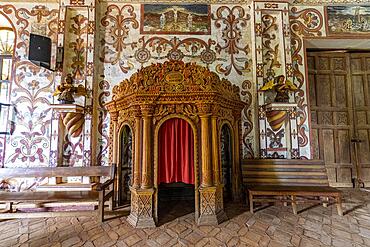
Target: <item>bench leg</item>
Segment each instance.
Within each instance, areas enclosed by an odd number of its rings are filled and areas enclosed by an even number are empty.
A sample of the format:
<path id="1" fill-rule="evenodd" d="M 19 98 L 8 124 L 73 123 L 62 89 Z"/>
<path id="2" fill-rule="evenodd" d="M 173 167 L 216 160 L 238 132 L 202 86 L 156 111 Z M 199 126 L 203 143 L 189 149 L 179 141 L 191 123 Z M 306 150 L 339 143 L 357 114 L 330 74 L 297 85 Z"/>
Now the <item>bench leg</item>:
<path id="1" fill-rule="evenodd" d="M 296 200 L 296 196 L 293 196 L 292 194 L 291 199 L 292 202 L 291 202 L 293 213 L 294 214 L 296 215 L 297 213 L 297 207 Z"/>
<path id="2" fill-rule="evenodd" d="M 97 214 L 98 218 L 98 222 L 102 223 L 104 220 L 104 199 L 105 195 L 104 190 L 102 191 L 100 191 L 99 195 L 98 212 Z"/>
<path id="3" fill-rule="evenodd" d="M 251 192 L 249 194 L 249 201 L 250 211 L 253 215 L 254 212 L 253 203 L 253 196 Z"/>
<path id="4" fill-rule="evenodd" d="M 8 202 L 10 203 L 6 203 L 6 211 L 10 213 L 13 212 L 13 207 L 12 209 L 13 203 L 14 202 Z"/>
<path id="5" fill-rule="evenodd" d="M 329 197 L 324 197 L 323 200 L 323 207 L 328 207 L 329 199 Z"/>
<path id="6" fill-rule="evenodd" d="M 114 207 L 114 200 L 115 196 L 114 191 L 114 187 L 112 190 L 113 194 L 112 195 L 109 199 L 109 210 L 112 211 L 113 211 Z"/>
<path id="7" fill-rule="evenodd" d="M 283 201 L 284 199 L 283 204 L 285 207 L 288 206 L 287 199 L 287 197 L 285 196 L 283 196 Z"/>
<path id="8" fill-rule="evenodd" d="M 336 197 L 336 203 L 338 215 L 343 216 L 342 201 L 341 195 L 340 195 Z"/>

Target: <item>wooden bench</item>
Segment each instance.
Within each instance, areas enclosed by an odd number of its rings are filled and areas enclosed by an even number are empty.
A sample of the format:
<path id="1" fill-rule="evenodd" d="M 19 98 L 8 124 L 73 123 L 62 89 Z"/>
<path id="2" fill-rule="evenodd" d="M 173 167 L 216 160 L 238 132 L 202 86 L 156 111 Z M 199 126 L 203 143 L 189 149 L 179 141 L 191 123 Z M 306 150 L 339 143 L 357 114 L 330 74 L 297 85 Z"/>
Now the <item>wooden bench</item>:
<path id="1" fill-rule="evenodd" d="M 299 186 L 257 186 L 248 188 L 249 198 L 250 212 L 254 214 L 254 202 L 276 202 L 278 201 L 286 203 L 291 203 L 293 212 L 295 214 L 297 214 L 297 203 L 321 203 L 325 206 L 332 202 L 336 202 L 337 210 L 338 214 L 342 216 L 343 212 L 341 202 L 342 204 L 342 194 L 340 190 L 330 187 L 321 187 Z M 278 198 L 271 198 L 271 196 L 278 196 Z"/>
<path id="2" fill-rule="evenodd" d="M 35 191 L 13 192 L 0 192 L 0 203 L 6 203 L 6 211 L 0 214 L 0 219 L 45 217 L 68 216 L 78 215 L 79 216 L 88 216 L 95 215 L 100 223 L 104 220 L 104 210 L 105 204 L 108 200 L 110 209 L 113 207 L 115 172 L 115 165 L 110 166 L 73 167 L 46 167 L 24 168 L 0 168 L 0 180 L 14 178 L 49 178 L 74 177 L 78 176 L 85 177 L 109 177 L 109 179 L 103 183 L 98 183 L 94 184 L 93 189 L 88 191 L 84 189 L 84 191 Z M 44 204 L 51 203 L 68 203 L 72 204 L 86 202 L 97 204 L 97 210 L 61 211 L 54 212 L 45 207 L 43 212 L 16 212 L 13 205 L 18 205 L 24 203 L 31 203 L 35 204 L 39 207 L 43 207 Z"/>
<path id="3" fill-rule="evenodd" d="M 284 205 L 291 203 L 293 209 L 293 213 L 297 214 L 297 203 L 322 203 L 325 207 L 331 202 L 335 202 L 337 206 L 338 214 L 343 215 L 341 204 L 342 200 L 342 194 L 340 190 L 330 187 L 329 185 L 324 161 L 320 160 L 276 159 L 263 159 L 247 160 L 243 161 L 242 167 L 244 184 L 246 184 L 249 196 L 250 211 L 254 213 L 254 202 L 284 202 Z"/>
<path id="4" fill-rule="evenodd" d="M 323 160 L 319 160 L 277 159 L 244 159 L 242 165 L 243 183 L 250 187 L 250 186 L 261 185 L 269 185 L 312 186 L 329 186 L 326 168 Z"/>

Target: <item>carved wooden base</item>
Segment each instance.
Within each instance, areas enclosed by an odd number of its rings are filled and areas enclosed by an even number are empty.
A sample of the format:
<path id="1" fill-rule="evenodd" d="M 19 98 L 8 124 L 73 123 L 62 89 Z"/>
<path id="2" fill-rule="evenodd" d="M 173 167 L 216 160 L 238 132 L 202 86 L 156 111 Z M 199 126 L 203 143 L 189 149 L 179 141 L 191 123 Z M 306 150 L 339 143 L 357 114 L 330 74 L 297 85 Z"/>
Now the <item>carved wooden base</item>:
<path id="1" fill-rule="evenodd" d="M 137 228 L 156 227 L 155 222 L 153 216 L 153 199 L 154 189 L 136 189 L 131 187 L 131 211 L 129 216 L 127 220 L 132 225 Z"/>
<path id="2" fill-rule="evenodd" d="M 216 225 L 228 219 L 224 211 L 223 206 L 223 196 L 222 185 L 215 187 L 207 187 L 199 189 L 200 195 L 200 212 L 198 220 L 198 225 Z"/>

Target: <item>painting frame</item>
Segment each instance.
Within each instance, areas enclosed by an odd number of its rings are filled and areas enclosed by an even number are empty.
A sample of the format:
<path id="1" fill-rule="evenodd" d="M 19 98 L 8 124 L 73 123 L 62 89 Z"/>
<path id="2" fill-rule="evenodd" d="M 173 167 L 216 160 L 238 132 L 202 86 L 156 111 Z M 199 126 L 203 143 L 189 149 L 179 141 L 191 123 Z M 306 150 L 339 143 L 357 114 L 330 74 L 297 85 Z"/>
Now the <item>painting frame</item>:
<path id="1" fill-rule="evenodd" d="M 210 4 L 190 4 L 174 3 L 152 4 L 147 4 L 141 4 L 140 21 L 140 34 L 151 34 L 184 35 L 211 35 L 211 8 Z M 160 19 L 164 15 L 164 19 L 169 19 L 169 22 L 164 24 Z M 188 18 L 184 20 L 185 13 L 182 12 L 187 12 Z M 160 10 L 164 11 L 161 16 L 158 16 Z M 176 17 L 178 26 L 175 26 L 174 21 Z M 147 10 L 154 6 L 155 11 Z M 189 20 L 189 16 L 194 16 L 190 22 Z M 200 8 L 196 11 L 190 11 L 195 8 Z M 173 9 L 166 12 L 167 9 Z M 175 13 L 175 9 L 179 14 Z"/>
<path id="2" fill-rule="evenodd" d="M 345 5 L 333 5 L 324 7 L 326 20 L 325 24 L 327 36 L 344 37 L 359 37 L 370 36 L 370 5 L 351 5 L 353 6 Z M 366 15 L 361 17 L 360 10 L 365 10 Z M 348 12 L 354 12 L 352 14 Z M 364 28 L 365 24 L 367 26 Z M 363 31 L 359 30 L 362 29 Z"/>

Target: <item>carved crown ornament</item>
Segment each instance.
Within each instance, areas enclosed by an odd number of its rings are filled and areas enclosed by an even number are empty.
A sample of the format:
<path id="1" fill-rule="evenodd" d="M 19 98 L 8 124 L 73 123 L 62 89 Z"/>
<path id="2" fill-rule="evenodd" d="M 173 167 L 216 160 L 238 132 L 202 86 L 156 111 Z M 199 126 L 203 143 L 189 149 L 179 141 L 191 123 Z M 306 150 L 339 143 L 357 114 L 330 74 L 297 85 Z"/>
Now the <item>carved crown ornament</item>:
<path id="1" fill-rule="evenodd" d="M 220 106 L 233 109 L 242 109 L 245 104 L 240 98 L 240 90 L 238 86 L 234 85 L 229 81 L 225 79 L 221 79 L 216 73 L 211 71 L 207 68 L 201 66 L 194 63 L 185 63 L 181 61 L 167 61 L 163 63 L 152 64 L 139 70 L 128 79 L 123 80 L 120 84 L 114 87 L 112 101 L 106 104 L 108 111 L 112 112 L 129 108 L 135 106 L 166 104 L 183 104 L 210 105 L 210 110 L 214 103 L 220 104 Z"/>

